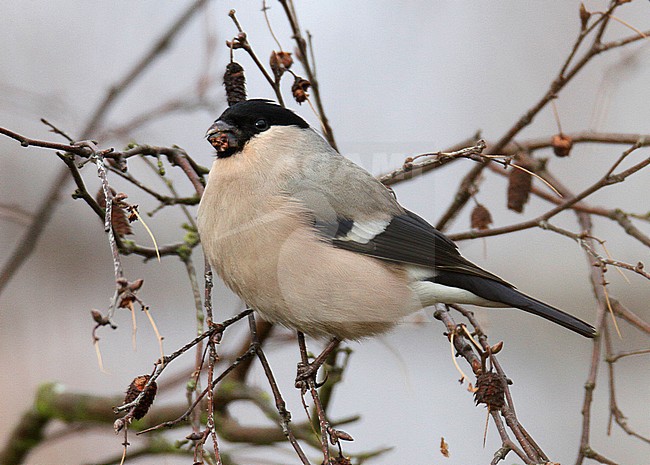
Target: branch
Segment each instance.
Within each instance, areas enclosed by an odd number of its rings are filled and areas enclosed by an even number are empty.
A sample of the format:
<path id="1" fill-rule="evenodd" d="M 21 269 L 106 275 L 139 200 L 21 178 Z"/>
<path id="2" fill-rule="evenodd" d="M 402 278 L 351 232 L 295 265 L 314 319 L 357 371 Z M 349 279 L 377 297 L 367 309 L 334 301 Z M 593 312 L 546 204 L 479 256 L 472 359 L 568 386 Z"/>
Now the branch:
<path id="1" fill-rule="evenodd" d="M 150 49 L 123 78 L 110 88 L 103 100 L 96 108 L 80 135 L 82 139 L 89 138 L 97 129 L 110 108 L 122 94 L 155 60 L 172 42 L 188 23 L 193 16 L 207 0 L 198 0 L 191 4 L 153 45 Z M 32 253 L 42 233 L 49 222 L 60 197 L 61 192 L 68 180 L 68 169 L 61 169 L 56 175 L 43 200 L 36 210 L 33 220 L 0 273 L 0 294 L 17 271 Z M 62 147 L 57 150 L 67 150 Z M 3 131 L 3 134 L 11 136 Z"/>
<path id="2" fill-rule="evenodd" d="M 650 354 L 650 349 L 646 350 L 634 351 L 619 354 L 614 357 L 609 328 L 606 328 L 604 332 L 604 338 L 606 353 L 605 361 L 608 363 L 609 399 L 610 416 L 607 433 L 611 435 L 612 421 L 615 421 L 624 432 L 631 436 L 635 437 L 650 445 L 650 437 L 645 437 L 634 430 L 630 427 L 625 416 L 618 406 L 616 398 L 615 369 L 615 362 L 621 358 L 632 355 Z"/>
<path id="3" fill-rule="evenodd" d="M 156 362 L 154 372 L 142 390 L 141 394 L 137 396 L 134 400 L 126 404 L 121 405 L 113 409 L 115 413 L 123 412 L 138 406 L 143 397 L 147 389 L 162 373 L 169 364 L 171 362 L 193 347 L 207 337 L 212 337 L 215 333 L 223 331 L 230 326 L 251 313 L 251 310 L 246 310 L 218 324 L 215 324 L 209 329 L 169 355 L 164 357 Z"/>
<path id="4" fill-rule="evenodd" d="M 557 97 L 558 93 L 596 56 L 604 51 L 611 50 L 642 39 L 644 37 L 638 34 L 619 41 L 602 44 L 600 40 L 608 24 L 609 17 L 619 5 L 618 1 L 613 0 L 605 15 L 601 16 L 587 31 L 581 31 L 575 42 L 571 52 L 556 77 L 551 83 L 546 93 L 516 121 L 496 143 L 487 147 L 487 154 L 502 154 L 504 149 L 524 128 L 531 124 L 534 119 L 549 102 Z M 437 228 L 443 230 L 465 205 L 471 196 L 471 190 L 467 187 L 475 184 L 487 163 L 484 163 L 473 168 L 465 177 L 458 188 L 453 202 L 443 214 L 441 220 L 436 224 Z M 585 35 L 596 29 L 596 31 L 590 47 L 581 58 L 571 67 L 569 66 Z"/>
<path id="5" fill-rule="evenodd" d="M 618 183 L 623 182 L 626 178 L 644 168 L 650 164 L 650 157 L 615 175 L 613 171 L 618 164 L 635 150 L 639 148 L 640 144 L 636 144 L 624 152 L 605 175 L 598 181 L 574 197 L 570 197 L 559 205 L 536 218 L 512 225 L 508 226 L 477 231 L 471 231 L 463 233 L 451 234 L 448 236 L 454 241 L 459 241 L 469 239 L 499 235 L 528 229 L 539 226 L 561 212 L 571 208 L 575 204 L 604 187 Z"/>
<path id="6" fill-rule="evenodd" d="M 195 163 L 181 147 L 160 147 L 148 145 L 139 145 L 124 151 L 116 151 L 112 148 L 100 150 L 91 142 L 85 141 L 68 145 L 30 138 L 1 127 L 0 132 L 20 142 L 23 147 L 34 146 L 66 152 L 58 155 L 66 164 L 77 186 L 76 196 L 83 199 L 101 219 L 105 220 L 105 212 L 86 188 L 75 161 L 75 156 L 86 159 L 91 159 L 99 151 L 103 157 L 121 163 L 132 157 L 144 155 L 158 157 L 162 155 L 166 156 L 171 164 L 180 168 L 194 187 L 197 193 L 197 200 L 202 195 L 205 184 L 204 175 L 209 171 Z M 179 255 L 183 253 L 188 244 L 184 243 L 173 244 L 159 247 L 158 249 L 145 247 L 126 241 L 116 235 L 114 240 L 120 252 L 125 255 L 135 254 L 148 258 L 159 256 Z M 0 278 L 0 293 L 24 259 L 20 254 L 29 253 L 33 244 L 21 241 L 21 246 L 15 250 Z M 188 204 L 196 203 L 195 197 L 184 199 L 176 199 L 170 198 L 169 203 Z M 165 196 L 153 195 L 157 198 L 165 200 Z M 198 245 L 197 241 L 189 246 L 194 247 Z M 50 211 L 42 214 L 48 215 Z"/>
<path id="7" fill-rule="evenodd" d="M 284 102 L 279 85 L 279 81 L 274 80 L 266 69 L 248 41 L 247 35 L 243 30 L 236 16 L 236 11 L 232 8 L 229 13 L 229 17 L 231 18 L 240 33 L 227 44 L 232 49 L 241 48 L 246 51 L 274 91 L 279 104 L 284 107 Z"/>
<path id="8" fill-rule="evenodd" d="M 325 137 L 333 148 L 338 151 L 338 148 L 328 119 L 325 112 L 321 97 L 319 83 L 317 79 L 315 71 L 309 60 L 310 55 L 307 49 L 307 44 L 302 34 L 295 11 L 292 0 L 279 0 L 286 14 L 297 48 L 299 52 L 298 57 L 304 68 L 308 79 L 311 84 L 319 118 L 322 125 Z"/>
<path id="9" fill-rule="evenodd" d="M 378 176 L 377 179 L 385 185 L 390 186 L 406 179 L 410 179 L 422 173 L 445 165 L 450 162 L 461 158 L 465 158 L 476 161 L 482 162 L 486 160 L 481 156 L 486 147 L 486 143 L 480 139 L 475 145 L 470 147 L 464 146 L 449 151 L 441 152 L 420 154 L 413 157 L 407 157 L 404 162 L 403 166 L 388 173 Z M 414 163 L 415 159 L 426 158 L 423 162 Z"/>
<path id="10" fill-rule="evenodd" d="M 201 9 L 207 2 L 207 0 L 195 0 L 178 16 L 174 22 L 163 29 L 165 31 L 152 45 L 149 49 L 133 66 L 126 74 L 123 78 L 110 87 L 104 98 L 96 108 L 82 133 L 82 138 L 87 138 L 98 129 L 109 110 L 117 100 L 131 85 L 140 76 L 161 56 L 163 52 L 169 48 L 171 44 L 190 21 Z"/>
<path id="11" fill-rule="evenodd" d="M 280 425 L 285 436 L 292 446 L 303 465 L 311 465 L 304 452 L 300 446 L 290 425 L 291 419 L 291 415 L 287 408 L 267 359 L 261 347 L 257 338 L 255 319 L 253 313 L 249 317 L 249 325 L 251 333 L 252 341 L 255 346 L 257 356 L 261 364 L 273 394 L 277 411 L 280 416 Z"/>

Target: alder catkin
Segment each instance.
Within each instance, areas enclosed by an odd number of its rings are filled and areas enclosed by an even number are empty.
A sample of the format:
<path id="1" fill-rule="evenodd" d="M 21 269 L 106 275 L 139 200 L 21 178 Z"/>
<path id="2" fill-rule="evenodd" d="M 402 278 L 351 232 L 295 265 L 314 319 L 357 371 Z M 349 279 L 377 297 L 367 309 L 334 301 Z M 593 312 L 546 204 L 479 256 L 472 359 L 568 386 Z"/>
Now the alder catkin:
<path id="1" fill-rule="evenodd" d="M 471 221 L 471 229 L 484 230 L 488 229 L 490 225 L 493 221 L 491 215 L 489 211 L 485 206 L 481 204 L 477 204 L 472 211 L 470 219 Z"/>
<path id="2" fill-rule="evenodd" d="M 519 213 L 523 212 L 525 204 L 527 203 L 532 186 L 532 176 L 527 172 L 516 168 L 512 168 L 509 175 L 509 180 L 507 194 L 507 208 Z"/>
<path id="3" fill-rule="evenodd" d="M 118 236 L 122 237 L 133 234 L 128 217 L 128 215 L 124 208 L 117 205 L 115 201 L 113 201 L 111 211 L 111 223 L 114 231 Z M 96 201 L 102 209 L 106 209 L 106 201 L 103 188 L 100 187 L 96 196 Z M 114 198 L 117 194 L 116 191 L 111 188 L 111 193 Z M 126 198 L 124 195 L 122 198 Z"/>
<path id="4" fill-rule="evenodd" d="M 247 97 L 245 76 L 243 67 L 238 62 L 231 62 L 226 66 L 226 70 L 223 77 L 223 81 L 226 92 L 227 102 L 229 106 L 231 106 L 239 102 L 245 101 Z"/>

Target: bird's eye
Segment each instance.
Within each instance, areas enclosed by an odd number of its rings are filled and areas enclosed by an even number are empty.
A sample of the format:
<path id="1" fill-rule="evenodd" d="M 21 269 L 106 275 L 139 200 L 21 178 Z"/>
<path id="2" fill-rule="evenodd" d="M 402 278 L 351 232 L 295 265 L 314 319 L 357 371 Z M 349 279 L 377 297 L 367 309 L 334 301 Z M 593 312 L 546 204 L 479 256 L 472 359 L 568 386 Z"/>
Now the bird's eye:
<path id="1" fill-rule="evenodd" d="M 261 130 L 259 131 L 264 131 L 269 128 L 269 126 L 268 122 L 264 119 L 260 119 L 256 121 L 255 124 L 256 129 Z"/>

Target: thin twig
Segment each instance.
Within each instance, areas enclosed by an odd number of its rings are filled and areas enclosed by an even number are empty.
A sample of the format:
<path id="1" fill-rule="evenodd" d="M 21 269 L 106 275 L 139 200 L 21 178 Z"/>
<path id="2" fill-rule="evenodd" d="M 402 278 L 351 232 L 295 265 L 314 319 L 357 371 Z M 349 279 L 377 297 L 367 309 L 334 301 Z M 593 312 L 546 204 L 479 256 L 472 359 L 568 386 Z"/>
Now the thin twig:
<path id="1" fill-rule="evenodd" d="M 581 58 L 576 61 L 572 66 L 568 66 L 572 61 L 574 55 L 584 39 L 583 32 L 576 40 L 569 56 L 556 77 L 549 86 L 545 94 L 532 106 L 492 145 L 488 146 L 487 154 L 501 154 L 506 146 L 526 127 L 531 124 L 533 120 L 546 105 L 555 98 L 562 89 L 596 56 L 605 51 L 620 47 L 629 43 L 639 41 L 642 37 L 638 34 L 619 41 L 602 44 L 601 39 L 608 24 L 608 17 L 601 17 L 588 29 L 588 33 L 596 29 L 591 45 Z M 443 214 L 436 227 L 443 230 L 465 205 L 471 197 L 471 188 L 477 181 L 488 163 L 483 163 L 474 167 L 468 172 L 459 186 L 452 203 Z M 616 0 L 613 0 L 606 14 L 611 14 L 619 4 Z"/>
<path id="2" fill-rule="evenodd" d="M 279 0 L 286 14 L 297 48 L 299 52 L 298 57 L 304 68 L 311 85 L 320 120 L 323 127 L 325 137 L 333 148 L 338 151 L 338 149 L 331 126 L 325 112 L 320 92 L 319 84 L 314 70 L 310 62 L 310 56 L 307 50 L 307 44 L 302 34 L 295 11 L 293 4 L 290 0 Z"/>
<path id="3" fill-rule="evenodd" d="M 280 424 L 282 430 L 297 454 L 303 465 L 310 465 L 309 461 L 297 440 L 290 425 L 291 419 L 291 415 L 287 408 L 276 381 L 271 368 L 257 338 L 255 318 L 252 312 L 249 316 L 249 326 L 254 347 L 257 356 L 261 364 L 266 376 L 273 394 L 277 411 L 280 416 Z"/>
<path id="4" fill-rule="evenodd" d="M 550 210 L 536 218 L 512 225 L 508 226 L 483 230 L 474 230 L 463 233 L 451 234 L 449 236 L 453 241 L 458 241 L 480 237 L 494 236 L 537 227 L 543 222 L 568 209 L 575 204 L 603 188 L 610 185 L 622 182 L 629 176 L 650 165 L 650 156 L 642 161 L 619 173 L 613 174 L 611 169 L 599 180 L 574 197 L 570 198 L 564 196 L 566 200 Z M 638 148 L 636 143 L 630 150 L 626 150 L 622 156 L 615 162 L 614 167 L 625 157 Z"/>
<path id="5" fill-rule="evenodd" d="M 216 332 L 222 332 L 230 326 L 245 317 L 252 313 L 247 309 L 232 317 L 214 325 L 203 333 L 169 355 L 165 356 L 163 360 L 156 361 L 154 372 L 148 382 L 143 389 L 142 393 L 137 396 L 133 401 L 115 408 L 114 411 L 117 413 L 125 411 L 138 405 L 142 398 L 144 393 L 147 389 L 160 375 L 169 364 L 171 362 L 198 344 L 202 340 L 213 335 Z"/>
<path id="6" fill-rule="evenodd" d="M 279 81 L 276 81 L 266 69 L 252 47 L 236 16 L 236 11 L 232 8 L 229 12 L 229 16 L 232 20 L 240 33 L 230 42 L 226 43 L 232 48 L 243 48 L 248 54 L 274 91 L 277 100 L 280 105 L 284 107 L 284 102 L 279 85 Z"/>

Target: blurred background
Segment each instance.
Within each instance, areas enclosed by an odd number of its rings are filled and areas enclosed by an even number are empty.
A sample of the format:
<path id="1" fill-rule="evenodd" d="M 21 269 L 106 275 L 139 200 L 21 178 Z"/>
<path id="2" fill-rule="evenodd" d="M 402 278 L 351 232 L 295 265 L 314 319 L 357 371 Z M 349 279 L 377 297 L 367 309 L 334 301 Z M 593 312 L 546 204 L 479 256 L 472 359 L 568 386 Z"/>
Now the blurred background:
<path id="1" fill-rule="evenodd" d="M 406 156 L 441 150 L 480 133 L 488 140 L 496 140 L 545 92 L 567 56 L 580 27 L 577 1 L 518 2 L 388 1 L 295 0 L 301 27 L 311 32 L 323 102 L 341 152 L 377 175 L 398 167 Z M 135 375 L 150 372 L 159 348 L 144 315 L 139 315 L 138 348 L 132 350 L 130 314 L 117 312 L 117 331 L 100 330 L 105 373 L 99 370 L 92 343 L 90 308 L 105 310 L 115 287 L 110 252 L 101 223 L 84 202 L 72 200 L 70 181 L 32 255 L 0 296 L 0 439 L 3 443 L 43 382 L 57 381 L 72 391 L 106 394 L 122 393 Z M 0 125 L 33 138 L 61 141 L 38 120 L 43 117 L 76 138 L 111 85 L 121 80 L 189 2 L 32 0 L 3 3 L 0 29 Z M 442 325 L 431 317 L 431 308 L 382 338 L 350 344 L 355 352 L 330 412 L 334 417 L 361 414 L 361 421 L 344 427 L 356 440 L 344 446 L 347 452 L 394 447 L 371 464 L 488 464 L 501 442 L 492 424 L 483 447 L 485 409 L 475 407 L 452 363 Z M 122 147 L 131 141 L 161 146 L 179 145 L 203 166 L 211 164 L 212 148 L 203 140 L 206 129 L 227 105 L 219 82 L 211 86 L 197 105 L 116 134 L 105 132 L 176 98 L 194 99 L 206 76 L 220 77 L 229 58 L 225 42 L 237 34 L 227 12 L 234 7 L 252 45 L 264 63 L 275 46 L 261 11 L 262 1 L 213 1 L 199 13 L 146 72 L 122 96 L 93 135 L 103 147 Z M 579 441 L 582 402 L 592 343 L 569 332 L 518 311 L 475 309 L 492 342 L 506 342 L 500 359 L 513 384 L 512 391 L 520 420 L 551 458 L 564 464 L 575 460 Z M 520 289 L 593 323 L 596 311 L 583 252 L 572 240 L 538 229 L 459 244 L 463 255 L 517 285 Z M 564 132 L 595 129 L 603 132 L 650 133 L 650 47 L 647 40 L 594 59 L 561 94 L 556 103 Z M 22 147 L 14 141 L 0 136 L 0 264 L 8 258 L 63 164 L 52 151 Z M 169 353 L 195 335 L 195 312 L 184 266 L 172 258 L 144 264 L 137 256 L 123 260 L 126 277 L 146 279 L 140 295 L 150 307 Z M 473 163 L 465 160 L 394 187 L 402 204 L 434 223 L 449 204 L 461 178 Z M 104 427 L 48 443 L 29 456 L 28 464 L 93 464 L 120 453 L 122 439 Z M 601 453 L 623 464 L 648 464 L 649 446 L 615 428 L 607 436 L 608 408 L 605 365 L 601 364 L 593 411 L 591 444 Z M 630 357 L 617 364 L 617 399 L 631 426 L 647 436 L 650 431 L 650 365 L 647 357 Z M 549 169 L 576 192 L 592 184 L 605 173 L 625 147 L 588 144 L 576 146 L 568 159 L 551 158 Z M 641 213 L 649 211 L 650 179 L 643 171 L 623 184 L 604 189 L 588 199 L 589 203 Z M 495 226 L 505 226 L 545 212 L 549 205 L 534 198 L 521 216 L 506 209 L 505 179 L 487 174 L 477 198 L 491 210 Z M 297 346 L 272 344 L 269 355 L 294 418 L 303 416 L 298 390 L 293 389 Z M 649 261 L 648 252 L 607 220 L 595 219 L 595 232 L 615 258 L 625 262 Z M 650 285 L 629 273 L 630 284 L 612 270 L 608 274 L 611 294 L 644 318 L 649 318 Z M 167 208 L 147 220 L 160 244 L 181 240 L 183 216 Z M 618 10 L 617 16 L 639 30 L 649 29 L 650 3 L 636 0 Z M 235 57 L 247 70 L 249 96 L 273 98 L 273 92 L 241 50 Z M 269 18 L 284 49 L 293 51 L 290 30 L 279 4 L 270 0 Z M 244 308 L 219 282 L 215 289 L 216 319 L 221 320 Z M 240 450 L 241 463 L 299 463 L 292 451 L 261 455 L 254 450 Z M 558 131 L 550 106 L 518 138 L 549 136 Z M 648 348 L 648 338 L 622 324 L 623 340 L 614 340 L 616 348 Z M 284 89 L 288 105 L 317 127 L 312 111 L 291 101 L 288 79 Z M 225 337 L 222 351 L 234 351 L 246 333 L 236 330 Z M 156 457 L 129 463 L 187 464 L 188 458 Z M 614 21 L 606 40 L 629 36 L 635 32 Z M 578 232 L 574 214 L 565 213 L 553 224 Z M 148 213 L 157 203 L 137 194 L 127 199 Z M 453 233 L 469 229 L 468 208 L 449 229 Z M 147 233 L 137 222 L 133 227 L 139 244 L 151 245 Z M 170 370 L 177 373 L 194 365 L 190 353 Z M 182 392 L 161 393 L 156 405 L 180 399 Z M 603 11 L 607 1 L 584 1 L 588 11 Z M 100 187 L 89 166 L 85 172 L 91 193 Z M 251 381 L 266 389 L 266 378 L 256 369 Z M 177 176 L 180 194 L 191 195 L 191 186 Z M 449 459 L 439 453 L 440 437 L 449 443 Z M 245 419 L 264 422 L 257 412 L 242 410 Z M 627 166 L 647 155 L 647 149 L 632 157 Z M 129 167 L 146 177 L 146 165 Z M 506 463 L 521 463 L 512 453 Z"/>

